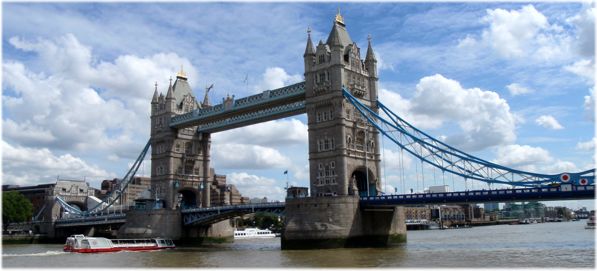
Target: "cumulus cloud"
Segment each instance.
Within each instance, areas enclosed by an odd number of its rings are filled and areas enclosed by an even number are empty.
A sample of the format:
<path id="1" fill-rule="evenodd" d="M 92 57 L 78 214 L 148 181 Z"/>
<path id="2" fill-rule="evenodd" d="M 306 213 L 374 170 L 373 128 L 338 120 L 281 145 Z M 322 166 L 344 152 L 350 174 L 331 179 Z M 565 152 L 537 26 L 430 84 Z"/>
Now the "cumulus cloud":
<path id="1" fill-rule="evenodd" d="M 380 89 L 379 98 L 382 102 L 394 112 L 410 123 L 418 128 L 423 129 L 434 129 L 440 127 L 442 124 L 442 120 L 436 119 L 424 114 L 418 114 L 412 111 L 413 106 L 410 100 L 406 98 L 404 98 L 399 94 L 390 90 L 382 88 Z"/>
<path id="2" fill-rule="evenodd" d="M 545 128 L 556 130 L 559 130 L 564 128 L 553 116 L 549 115 L 540 115 L 535 121 L 536 124 Z"/>
<path id="3" fill-rule="evenodd" d="M 461 133 L 446 136 L 442 135 L 443 141 L 454 146 L 470 151 L 474 151 L 497 145 L 513 143 L 516 139 L 515 128 L 518 119 L 510 110 L 509 104 L 495 92 L 476 88 L 467 89 L 461 86 L 459 82 L 445 77 L 439 74 L 422 78 L 416 86 L 415 95 L 410 99 L 404 98 L 398 94 L 384 89 L 380 90 L 380 98 L 387 106 L 404 119 L 420 129 L 436 129 L 447 123 L 457 123 L 460 128 Z"/>
<path id="4" fill-rule="evenodd" d="M 578 14 L 566 20 L 575 27 L 576 31 L 575 42 L 574 46 L 578 51 L 581 56 L 588 57 L 593 57 L 595 52 L 595 15 L 596 9 L 593 7 L 587 8 Z"/>
<path id="5" fill-rule="evenodd" d="M 255 91 L 259 93 L 263 91 L 268 90 L 280 88 L 294 83 L 297 83 L 303 80 L 303 76 L 299 74 L 289 75 L 283 68 L 277 67 L 267 68 L 262 76 L 262 80 L 254 87 Z"/>
<path id="6" fill-rule="evenodd" d="M 479 49 L 489 47 L 496 51 L 501 57 L 509 59 L 520 59 L 536 61 L 550 65 L 562 65 L 579 56 L 585 58 L 594 56 L 594 8 L 585 8 L 580 13 L 559 22 L 563 25 L 555 23 L 550 23 L 547 17 L 532 5 L 526 5 L 518 9 L 507 10 L 500 8 L 487 10 L 487 14 L 480 21 L 487 26 L 478 37 L 470 35 L 458 42 L 458 48 Z"/>
<path id="7" fill-rule="evenodd" d="M 286 195 L 283 186 L 281 185 L 282 181 L 278 181 L 268 178 L 250 174 L 243 172 L 227 174 L 227 182 L 236 186 L 241 191 L 242 195 L 251 198 L 260 198 L 267 197 L 269 201 L 274 200 L 283 201 Z"/>
<path id="8" fill-rule="evenodd" d="M 252 144 L 271 147 L 272 146 L 302 145 L 306 145 L 308 140 L 308 126 L 295 118 L 290 119 L 276 120 L 244 127 L 215 134 L 213 137 L 214 142 L 221 142 L 245 144 Z"/>
<path id="9" fill-rule="evenodd" d="M 109 150 L 120 157 L 135 157 L 148 135 L 149 116 L 149 104 L 153 91 L 152 82 L 159 81 L 164 92 L 167 85 L 167 76 L 176 72 L 182 64 L 189 77 L 196 76 L 197 72 L 188 60 L 171 53 L 160 53 L 144 58 L 132 55 L 121 55 L 111 62 L 94 57 L 91 49 L 78 41 L 74 35 L 69 34 L 52 40 L 41 39 L 30 41 L 15 37 L 9 38 L 9 43 L 18 50 L 34 53 L 33 62 L 48 69 L 38 72 L 20 62 L 8 60 L 3 63 L 4 92 L 3 97 L 3 104 L 7 113 L 3 126 L 5 138 L 10 142 L 14 141 L 29 147 L 46 147 L 67 150 Z"/>
<path id="10" fill-rule="evenodd" d="M 569 55 L 571 37 L 562 34 L 563 30 L 562 26 L 549 24 L 547 19 L 541 12 L 537 11 L 533 5 L 527 5 L 517 10 L 509 10 L 499 9 L 487 10 L 487 14 L 481 21 L 489 25 L 488 29 L 484 30 L 482 34 L 482 40 L 487 43 L 503 57 L 510 58 L 526 56 L 530 56 L 538 60 L 548 61 L 561 58 Z"/>
<path id="11" fill-rule="evenodd" d="M 512 96 L 514 96 L 532 93 L 535 91 L 533 90 L 516 83 L 513 83 L 506 86 Z"/>
<path id="12" fill-rule="evenodd" d="M 253 145 L 230 143 L 225 143 L 221 144 L 212 144 L 212 154 L 213 164 L 215 168 L 235 169 L 261 169 L 278 168 L 283 169 L 289 167 L 291 163 L 290 159 L 282 154 L 277 150 L 272 148 Z"/>
<path id="13" fill-rule="evenodd" d="M 516 118 L 511 112 L 508 103 L 495 92 L 474 88 L 467 89 L 462 87 L 459 82 L 437 74 L 422 78 L 417 85 L 415 95 L 410 101 L 412 110 L 415 114 L 424 115 L 442 122 L 452 121 L 457 122 L 463 133 L 452 135 L 447 135 L 446 142 L 466 150 L 480 150 L 486 147 L 512 143 L 516 138 L 515 130 Z"/>
<path id="14" fill-rule="evenodd" d="M 34 185 L 40 183 L 54 181 L 57 177 L 66 178 L 85 178 L 99 180 L 110 178 L 115 175 L 95 165 L 91 165 L 84 161 L 80 158 L 68 153 L 61 155 L 56 155 L 46 148 L 39 149 L 15 146 L 3 141 L 2 146 L 3 156 L 2 160 L 3 172 L 3 183 L 23 185 Z"/>
<path id="15" fill-rule="evenodd" d="M 522 145 L 512 144 L 513 145 L 498 146 L 496 156 L 494 162 L 500 165 L 511 167 L 515 169 L 550 174 L 555 174 L 563 172 L 571 172 L 578 171 L 578 169 L 574 163 L 553 158 L 548 151 L 540 147 L 534 147 L 526 145 Z"/>

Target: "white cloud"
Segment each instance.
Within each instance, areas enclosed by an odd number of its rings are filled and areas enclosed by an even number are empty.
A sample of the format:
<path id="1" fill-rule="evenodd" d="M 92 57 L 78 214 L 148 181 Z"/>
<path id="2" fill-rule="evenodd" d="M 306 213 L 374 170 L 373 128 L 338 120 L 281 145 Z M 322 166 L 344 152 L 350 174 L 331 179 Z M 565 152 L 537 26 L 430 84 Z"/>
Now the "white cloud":
<path id="1" fill-rule="evenodd" d="M 2 156 L 3 170 L 3 182 L 8 184 L 29 185 L 53 181 L 59 176 L 62 178 L 78 178 L 82 179 L 85 177 L 89 179 L 101 180 L 117 176 L 97 166 L 89 164 L 81 159 L 70 154 L 56 155 L 46 148 L 39 149 L 16 146 L 11 145 L 3 140 L 2 145 L 3 158 Z"/>
<path id="2" fill-rule="evenodd" d="M 536 124 L 545 128 L 556 130 L 559 130 L 564 128 L 553 116 L 549 115 L 540 115 L 535 121 Z"/>
<path id="3" fill-rule="evenodd" d="M 586 115 L 589 120 L 594 121 L 595 119 L 595 114 L 597 113 L 595 110 L 595 90 L 596 89 L 593 88 L 589 89 L 589 95 L 584 96 L 584 103 L 583 105 L 585 112 Z"/>
<path id="4" fill-rule="evenodd" d="M 283 68 L 277 67 L 271 67 L 266 69 L 266 70 L 262 76 L 262 81 L 257 84 L 254 88 L 256 92 L 261 92 L 267 90 L 275 89 L 295 83 L 297 83 L 303 80 L 303 76 L 299 74 L 291 75 L 287 74 Z"/>
<path id="5" fill-rule="evenodd" d="M 576 29 L 575 45 L 574 46 L 578 51 L 581 56 L 587 57 L 593 57 L 595 52 L 595 14 L 596 10 L 593 6 L 592 8 L 587 8 L 578 14 L 566 20 L 573 25 Z"/>
<path id="6" fill-rule="evenodd" d="M 287 146 L 293 144 L 306 146 L 308 141 L 308 127 L 299 120 L 293 118 L 291 119 L 276 120 L 244 127 L 219 133 L 213 135 L 213 141 L 216 142 L 236 143 L 245 144 L 252 144 L 264 146 Z"/>
<path id="7" fill-rule="evenodd" d="M 447 123 L 452 122 L 457 123 L 461 129 L 461 133 L 446 136 L 442 135 L 447 143 L 465 150 L 479 150 L 492 146 L 512 143 L 516 140 L 515 126 L 519 119 L 510 110 L 509 104 L 495 92 L 483 90 L 476 88 L 465 89 L 457 81 L 446 78 L 439 74 L 422 78 L 416 86 L 416 91 L 412 99 L 405 99 L 398 94 L 382 88 L 380 92 L 380 100 L 398 115 L 419 129 L 433 129 L 438 128 Z"/>
<path id="8" fill-rule="evenodd" d="M 594 84 L 595 78 L 595 66 L 593 60 L 585 59 L 574 62 L 573 64 L 565 66 L 564 68 L 565 70 L 575 74 L 583 78 L 587 81 L 588 84 Z"/>
<path id="9" fill-rule="evenodd" d="M 286 195 L 283 186 L 280 185 L 281 181 L 279 182 L 273 179 L 263 177 L 249 174 L 244 172 L 240 172 L 238 173 L 231 173 L 227 175 L 227 182 L 235 185 L 242 195 L 251 198 L 260 198 L 267 197 L 269 201 L 276 200 L 283 201 Z"/>
<path id="10" fill-rule="evenodd" d="M 67 150 L 108 150 L 114 155 L 130 158 L 135 156 L 148 138 L 149 114 L 149 106 L 153 91 L 152 82 L 160 81 L 160 90 L 165 91 L 167 84 L 167 75 L 176 73 L 182 63 L 189 78 L 196 77 L 197 72 L 188 60 L 171 53 L 160 53 L 143 58 L 132 55 L 120 55 L 112 62 L 96 59 L 90 48 L 80 43 L 75 36 L 70 34 L 50 40 L 40 39 L 32 42 L 15 37 L 10 38 L 9 43 L 21 51 L 35 53 L 36 57 L 32 58 L 37 65 L 49 69 L 41 72 L 33 72 L 34 67 L 27 68 L 20 62 L 7 60 L 3 64 L 4 89 L 3 104 L 8 113 L 3 126 L 6 138 L 9 142 L 14 141 L 30 147 L 49 147 Z"/>
<path id="11" fill-rule="evenodd" d="M 595 149 L 595 143 L 597 142 L 597 138 L 593 138 L 593 139 L 586 141 L 577 143 L 576 148 L 577 150 L 586 151 L 594 151 Z"/>
<path id="12" fill-rule="evenodd" d="M 514 145 L 498 146 L 496 156 L 494 162 L 500 165 L 514 168 L 515 169 L 536 172 L 542 171 L 539 173 L 554 174 L 564 172 L 576 172 L 578 169 L 574 163 L 553 158 L 548 151 L 540 147 L 534 147 L 526 145 L 522 145 L 512 144 Z"/>
<path id="13" fill-rule="evenodd" d="M 212 144 L 212 157 L 214 168 L 239 169 L 262 169 L 277 168 L 284 169 L 291 166 L 291 162 L 289 158 L 283 155 L 277 150 L 272 148 L 253 145 L 230 143 L 225 143 L 221 144 Z"/>
<path id="14" fill-rule="evenodd" d="M 395 150 L 384 148 L 382 151 L 382 170 L 388 168 L 388 172 L 396 170 L 397 171 L 403 170 L 408 170 L 412 168 L 413 158 L 411 154 L 405 151 L 401 154 L 399 149 Z M 390 142 L 386 143 L 387 144 Z"/>
<path id="15" fill-rule="evenodd" d="M 514 96 L 532 93 L 535 91 L 533 90 L 516 83 L 513 83 L 506 86 L 512 96 Z"/>
<path id="16" fill-rule="evenodd" d="M 499 9 L 487 10 L 487 14 L 481 21 L 490 25 L 482 32 L 482 43 L 487 44 L 497 51 L 502 56 L 508 58 L 523 57 L 530 56 L 538 60 L 548 61 L 565 57 L 569 55 L 569 49 L 570 37 L 562 34 L 562 27 L 549 24 L 547 18 L 532 5 L 527 5 L 518 10 L 509 10 Z"/>
<path id="17" fill-rule="evenodd" d="M 411 101 L 403 97 L 399 94 L 389 90 L 383 88 L 380 89 L 379 98 L 383 103 L 395 113 L 408 122 L 418 128 L 423 129 L 432 129 L 440 127 L 442 125 L 442 121 L 438 119 L 433 118 L 424 114 L 418 114 L 412 111 L 412 105 Z"/>
<path id="18" fill-rule="evenodd" d="M 417 85 L 415 94 L 411 101 L 411 109 L 414 113 L 424 115 L 443 122 L 452 121 L 457 122 L 463 133 L 447 136 L 446 142 L 467 150 L 479 150 L 491 146 L 513 143 L 516 138 L 515 130 L 516 118 L 510 111 L 509 104 L 495 92 L 475 88 L 465 89 L 457 81 L 443 77 L 441 74 L 422 78 Z"/>

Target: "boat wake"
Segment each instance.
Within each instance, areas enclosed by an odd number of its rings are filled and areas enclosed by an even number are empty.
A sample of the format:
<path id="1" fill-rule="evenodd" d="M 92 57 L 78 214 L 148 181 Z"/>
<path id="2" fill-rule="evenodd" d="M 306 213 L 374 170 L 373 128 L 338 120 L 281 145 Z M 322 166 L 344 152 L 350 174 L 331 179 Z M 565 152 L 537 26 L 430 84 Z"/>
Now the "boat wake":
<path id="1" fill-rule="evenodd" d="M 43 256 L 53 256 L 66 254 L 69 252 L 57 251 L 48 251 L 44 252 L 37 253 L 23 254 L 4 254 L 1 256 L 6 257 L 18 257 Z"/>

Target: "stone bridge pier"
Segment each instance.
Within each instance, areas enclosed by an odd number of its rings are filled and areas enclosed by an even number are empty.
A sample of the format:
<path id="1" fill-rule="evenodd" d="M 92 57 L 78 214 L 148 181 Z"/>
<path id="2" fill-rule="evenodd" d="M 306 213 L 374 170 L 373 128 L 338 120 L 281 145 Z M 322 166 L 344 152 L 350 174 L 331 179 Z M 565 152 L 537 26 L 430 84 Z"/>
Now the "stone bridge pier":
<path id="1" fill-rule="evenodd" d="M 363 209 L 359 207 L 359 197 L 351 196 L 325 197 L 315 197 L 299 199 L 286 199 L 286 219 L 284 232 L 281 241 L 282 249 L 303 249 L 349 247 L 383 247 L 406 242 L 406 228 L 404 214 L 402 207 L 390 207 L 386 209 Z"/>

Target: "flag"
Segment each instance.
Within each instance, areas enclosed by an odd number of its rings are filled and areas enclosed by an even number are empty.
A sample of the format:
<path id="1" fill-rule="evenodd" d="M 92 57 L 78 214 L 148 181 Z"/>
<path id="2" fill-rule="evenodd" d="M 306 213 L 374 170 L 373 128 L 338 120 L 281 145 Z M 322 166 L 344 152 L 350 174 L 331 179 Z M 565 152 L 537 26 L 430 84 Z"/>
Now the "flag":
<path id="1" fill-rule="evenodd" d="M 288 170 L 287 170 L 283 172 L 285 173 L 283 174 L 288 174 Z"/>

